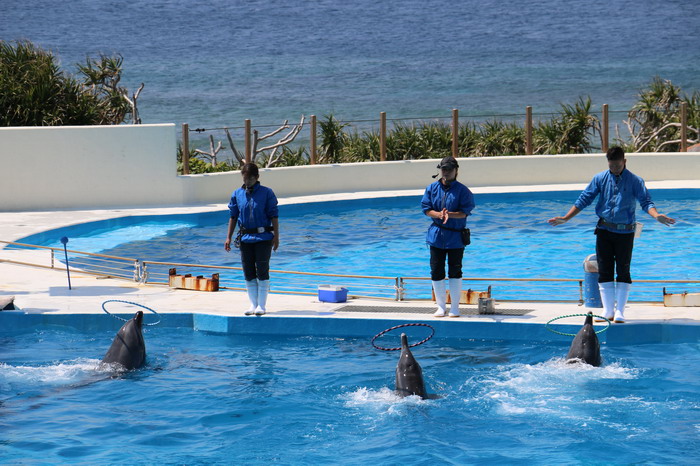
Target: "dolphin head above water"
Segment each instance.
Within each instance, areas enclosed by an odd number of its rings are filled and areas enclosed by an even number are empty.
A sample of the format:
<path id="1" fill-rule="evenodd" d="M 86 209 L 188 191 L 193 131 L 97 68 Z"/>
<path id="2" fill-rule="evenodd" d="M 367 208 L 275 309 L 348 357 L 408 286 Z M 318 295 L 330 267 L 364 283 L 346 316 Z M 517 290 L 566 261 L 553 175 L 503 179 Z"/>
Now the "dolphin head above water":
<path id="1" fill-rule="evenodd" d="M 402 397 L 413 395 L 417 395 L 423 398 L 427 397 L 421 368 L 409 348 L 408 343 L 407 336 L 402 333 L 401 338 L 402 348 L 400 358 L 397 365 L 396 372 L 396 393 Z"/>
<path id="2" fill-rule="evenodd" d="M 593 320 L 592 313 L 588 313 L 583 326 L 576 335 L 566 356 L 567 362 L 574 362 L 581 361 L 596 367 L 601 365 L 600 346 L 599 341 L 592 324 Z"/>
<path id="3" fill-rule="evenodd" d="M 146 352 L 145 347 L 145 343 L 142 332 L 143 318 L 143 311 L 137 311 L 133 318 L 126 322 L 117 333 L 113 341 L 111 346 L 102 360 L 103 363 L 118 363 L 128 370 L 139 368 L 145 363 Z"/>

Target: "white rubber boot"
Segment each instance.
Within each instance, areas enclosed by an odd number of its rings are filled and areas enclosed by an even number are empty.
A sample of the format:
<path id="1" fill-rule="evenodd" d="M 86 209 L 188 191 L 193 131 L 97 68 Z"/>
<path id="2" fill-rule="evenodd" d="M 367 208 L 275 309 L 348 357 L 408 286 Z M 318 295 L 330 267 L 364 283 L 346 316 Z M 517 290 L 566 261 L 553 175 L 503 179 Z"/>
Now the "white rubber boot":
<path id="1" fill-rule="evenodd" d="M 449 317 L 460 317 L 459 302 L 461 298 L 462 284 L 462 278 L 449 278 L 449 285 L 451 301 L 451 305 L 449 313 Z"/>
<path id="2" fill-rule="evenodd" d="M 434 314 L 434 317 L 444 317 L 446 314 L 446 287 L 444 279 L 439 281 L 432 281 L 432 284 L 438 309 Z"/>
<path id="3" fill-rule="evenodd" d="M 260 316 L 264 315 L 266 312 L 266 304 L 269 288 L 269 280 L 258 280 L 258 303 L 257 307 L 255 311 L 255 315 Z"/>
<path id="4" fill-rule="evenodd" d="M 249 300 L 251 304 L 248 310 L 245 311 L 245 315 L 253 315 L 258 305 L 258 283 L 257 279 L 254 279 L 250 281 L 245 281 L 246 288 Z"/>
<path id="5" fill-rule="evenodd" d="M 614 323 L 625 323 L 624 310 L 627 303 L 630 291 L 631 284 L 622 282 L 616 282 L 616 307 L 614 315 Z"/>
<path id="6" fill-rule="evenodd" d="M 615 310 L 615 282 L 605 282 L 603 283 L 599 283 L 599 288 L 602 302 L 604 310 L 603 316 L 612 322 L 614 316 Z M 596 321 L 603 321 L 600 319 L 596 319 Z"/>

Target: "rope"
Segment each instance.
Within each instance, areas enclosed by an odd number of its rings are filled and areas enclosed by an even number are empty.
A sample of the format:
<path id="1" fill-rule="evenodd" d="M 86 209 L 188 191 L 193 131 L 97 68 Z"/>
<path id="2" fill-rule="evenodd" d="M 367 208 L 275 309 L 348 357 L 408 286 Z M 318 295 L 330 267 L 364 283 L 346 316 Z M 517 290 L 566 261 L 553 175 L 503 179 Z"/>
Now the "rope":
<path id="1" fill-rule="evenodd" d="M 520 118 L 524 117 L 524 113 L 505 113 L 503 114 L 469 114 L 459 115 L 460 120 L 467 119 L 511 118 Z M 408 117 L 386 118 L 386 121 L 405 121 L 416 120 L 420 121 L 431 120 L 449 120 L 453 117 L 450 114 L 443 116 L 430 116 Z M 245 126 L 223 126 L 225 127 L 195 128 L 190 128 L 189 132 L 203 133 L 204 132 L 225 130 L 230 129 L 234 130 L 245 129 Z M 379 122 L 381 119 L 370 119 L 342 120 L 335 120 L 341 123 L 349 124 L 356 123 L 368 123 Z M 541 113 L 533 113 L 533 117 L 552 116 L 556 116 L 560 114 L 559 112 L 543 112 Z M 255 128 L 271 128 L 281 126 L 281 124 L 261 124 L 253 126 Z M 628 114 L 627 110 L 609 110 L 608 114 Z M 593 114 L 598 114 L 601 112 L 590 112 Z"/>
<path id="2" fill-rule="evenodd" d="M 145 309 L 153 313 L 158 317 L 158 321 L 154 323 L 144 323 L 143 325 L 149 326 L 153 326 L 158 324 L 162 321 L 158 313 L 152 309 L 140 304 L 128 301 L 118 300 L 108 300 L 102 303 L 102 308 L 104 312 L 113 317 L 124 322 L 128 322 L 129 319 L 125 319 L 110 313 L 105 307 L 105 304 L 112 302 L 116 302 L 129 304 L 137 306 Z"/>
<path id="3" fill-rule="evenodd" d="M 409 348 L 418 346 L 426 342 L 432 338 L 435 333 L 435 329 L 431 325 L 423 323 L 409 323 L 395 326 L 387 329 L 379 333 L 372 338 L 371 343 L 374 348 L 384 351 L 394 351 L 401 350 L 401 347 L 389 348 L 382 347 L 375 344 L 375 340 L 379 337 L 393 330 L 404 327 L 418 326 L 422 326 L 430 328 L 432 332 L 428 337 L 420 341 L 409 346 Z"/>
<path id="4" fill-rule="evenodd" d="M 572 317 L 577 317 L 581 316 L 586 317 L 590 314 L 573 314 L 569 315 L 565 315 L 554 318 L 549 321 L 545 324 L 545 328 L 550 331 L 556 334 L 567 336 L 571 336 L 575 337 L 576 334 L 560 332 L 552 329 L 548 327 L 551 322 L 562 319 Z M 611 325 L 611 321 L 603 316 L 593 315 L 593 317 L 597 317 L 603 319 L 607 322 L 607 326 L 601 330 L 594 332 L 597 334 L 601 333 L 609 329 Z"/>

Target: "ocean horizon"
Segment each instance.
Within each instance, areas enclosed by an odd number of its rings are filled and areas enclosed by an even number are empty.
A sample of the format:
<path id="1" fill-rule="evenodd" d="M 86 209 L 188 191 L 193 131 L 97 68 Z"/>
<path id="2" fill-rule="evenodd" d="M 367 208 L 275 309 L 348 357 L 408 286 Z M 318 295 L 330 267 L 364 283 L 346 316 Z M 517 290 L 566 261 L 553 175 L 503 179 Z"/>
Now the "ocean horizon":
<path id="1" fill-rule="evenodd" d="M 333 115 L 342 121 L 358 121 L 357 126 L 376 124 L 357 120 L 376 120 L 383 110 L 389 119 L 450 117 L 451 108 L 459 108 L 461 118 L 523 120 L 526 106 L 532 106 L 535 116 L 559 111 L 562 104 L 573 104 L 581 97 L 591 97 L 595 112 L 608 103 L 613 121 L 619 122 L 636 101 L 637 94 L 655 75 L 670 80 L 688 94 L 700 88 L 700 24 L 692 19 L 700 16 L 700 1 L 625 0 L 599 3 L 549 0 L 509 3 L 491 0 L 453 2 L 408 0 L 396 4 L 364 0 L 348 2 L 212 1 L 195 3 L 181 0 L 137 0 L 130 2 L 79 0 L 65 2 L 5 0 L 0 18 L 0 38 L 5 41 L 27 40 L 56 54 L 65 70 L 76 73 L 75 63 L 101 54 L 120 54 L 124 58 L 122 83 L 133 93 L 143 81 L 145 87 L 138 102 L 143 123 L 189 123 L 191 128 L 240 127 L 247 118 L 256 126 L 297 122 L 302 115 Z"/>

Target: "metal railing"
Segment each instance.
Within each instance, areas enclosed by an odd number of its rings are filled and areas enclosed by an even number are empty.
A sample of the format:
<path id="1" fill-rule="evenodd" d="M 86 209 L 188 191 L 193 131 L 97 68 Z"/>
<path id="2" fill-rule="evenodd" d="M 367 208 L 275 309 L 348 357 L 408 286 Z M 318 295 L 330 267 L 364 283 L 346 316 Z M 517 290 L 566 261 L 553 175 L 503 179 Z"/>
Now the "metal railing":
<path id="1" fill-rule="evenodd" d="M 66 270 L 65 265 L 59 266 L 66 253 L 71 254 L 68 258 L 69 267 L 81 273 L 101 277 L 122 279 L 144 284 L 168 285 L 169 269 L 178 267 L 185 268 L 185 272 L 193 276 L 220 273 L 220 289 L 245 290 L 244 279 L 241 272 L 228 277 L 222 271 L 242 271 L 242 267 L 153 261 L 72 250 L 55 247 L 41 246 L 0 240 L 11 248 L 0 249 L 0 262 L 60 270 Z M 351 290 L 361 290 L 361 293 L 352 293 L 348 297 L 357 298 L 382 299 L 397 301 L 427 301 L 431 288 L 430 277 L 377 276 L 278 270 L 270 270 L 273 287 L 270 292 L 316 296 L 318 285 L 324 284 L 344 286 Z M 464 287 L 482 284 L 493 288 L 498 301 L 531 302 L 573 302 L 584 303 L 583 279 L 547 278 L 505 278 L 463 277 Z M 29 262 L 26 257 L 18 260 L 1 257 L 2 251 L 15 251 L 23 249 L 44 250 L 49 253 L 47 264 Z M 700 285 L 700 280 L 635 280 L 635 285 Z M 535 283 L 543 290 L 539 294 L 564 294 L 571 299 L 534 299 L 529 296 Z"/>

